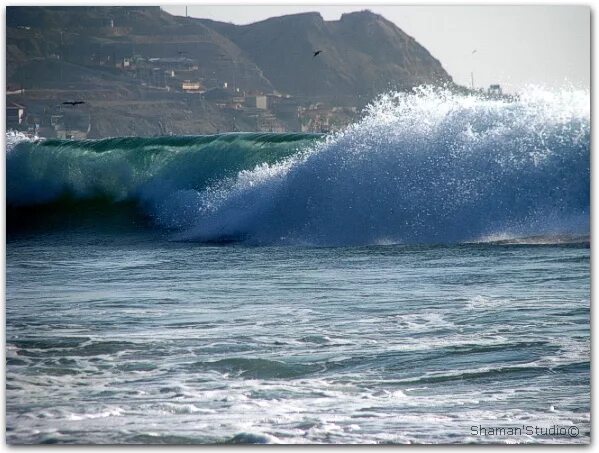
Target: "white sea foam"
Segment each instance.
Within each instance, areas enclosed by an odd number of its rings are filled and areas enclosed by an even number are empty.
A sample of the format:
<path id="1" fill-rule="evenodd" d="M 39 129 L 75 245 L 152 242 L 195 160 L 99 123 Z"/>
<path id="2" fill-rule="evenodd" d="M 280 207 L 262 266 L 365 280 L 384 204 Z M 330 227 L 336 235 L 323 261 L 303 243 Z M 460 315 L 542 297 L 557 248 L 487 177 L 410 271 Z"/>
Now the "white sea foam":
<path id="1" fill-rule="evenodd" d="M 263 243 L 282 242 L 324 244 L 439 242 L 472 240 L 483 235 L 504 235 L 517 236 L 546 233 L 588 231 L 589 189 L 589 112 L 588 93 L 575 91 L 548 92 L 533 88 L 519 99 L 497 100 L 452 94 L 448 91 L 422 88 L 413 93 L 390 93 L 382 96 L 368 108 L 364 119 L 306 152 L 274 165 L 263 164 L 250 171 L 243 171 L 229 184 L 222 184 L 188 198 L 185 213 L 174 214 L 167 206 L 157 213 L 158 220 L 177 218 L 177 225 L 190 225 L 178 238 L 197 240 L 216 240 L 233 237 Z"/>

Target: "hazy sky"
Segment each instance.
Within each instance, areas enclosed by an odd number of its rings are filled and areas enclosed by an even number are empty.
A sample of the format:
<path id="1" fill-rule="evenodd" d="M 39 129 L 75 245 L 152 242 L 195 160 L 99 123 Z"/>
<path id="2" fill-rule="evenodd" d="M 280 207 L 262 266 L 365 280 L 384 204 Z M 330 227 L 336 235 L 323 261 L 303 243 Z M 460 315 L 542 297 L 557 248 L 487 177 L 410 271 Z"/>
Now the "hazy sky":
<path id="1" fill-rule="evenodd" d="M 206 18 L 238 24 L 246 24 L 274 16 L 309 11 L 318 11 L 327 20 L 337 20 L 342 13 L 367 9 L 380 14 L 392 21 L 430 51 L 459 84 L 470 85 L 473 71 L 475 87 L 486 87 L 490 84 L 499 83 L 510 91 L 517 91 L 529 83 L 541 84 L 551 88 L 563 86 L 566 82 L 582 89 L 590 86 L 590 8 L 585 6 L 454 6 L 333 5 L 329 6 L 308 5 L 194 5 L 187 8 L 189 16 Z M 185 6 L 165 6 L 165 10 L 172 14 L 185 15 Z"/>

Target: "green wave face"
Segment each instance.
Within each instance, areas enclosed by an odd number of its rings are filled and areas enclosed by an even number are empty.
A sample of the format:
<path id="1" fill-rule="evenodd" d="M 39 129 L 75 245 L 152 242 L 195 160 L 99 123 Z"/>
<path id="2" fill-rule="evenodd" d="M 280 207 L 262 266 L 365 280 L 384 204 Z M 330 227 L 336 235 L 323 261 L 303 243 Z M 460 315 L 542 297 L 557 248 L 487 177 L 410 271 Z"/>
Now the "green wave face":
<path id="1" fill-rule="evenodd" d="M 236 175 L 242 170 L 250 170 L 261 164 L 272 164 L 301 151 L 320 139 L 319 135 L 307 134 L 272 134 L 236 133 L 208 136 L 185 136 L 148 138 L 132 137 L 77 141 L 65 140 L 23 141 L 9 147 L 7 155 L 7 203 L 9 207 L 27 206 L 53 203 L 65 198 L 80 200 L 99 199 L 110 202 L 128 202 L 143 201 L 140 194 L 155 187 L 173 190 L 190 190 L 201 191 L 211 184 Z"/>

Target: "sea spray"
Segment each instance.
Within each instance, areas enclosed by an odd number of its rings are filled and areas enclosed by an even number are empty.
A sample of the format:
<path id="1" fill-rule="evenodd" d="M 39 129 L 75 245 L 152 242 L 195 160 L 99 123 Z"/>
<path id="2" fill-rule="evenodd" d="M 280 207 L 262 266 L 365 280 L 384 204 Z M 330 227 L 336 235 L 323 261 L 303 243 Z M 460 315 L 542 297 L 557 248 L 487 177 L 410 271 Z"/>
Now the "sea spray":
<path id="1" fill-rule="evenodd" d="M 187 200 L 189 206 L 196 205 L 187 221 L 191 226 L 176 236 L 180 239 L 205 241 L 238 238 L 256 243 L 292 243 L 322 245 L 370 244 L 383 242 L 420 243 L 465 241 L 500 233 L 518 236 L 565 233 L 584 233 L 588 231 L 590 172 L 589 167 L 589 93 L 570 91 L 554 93 L 533 89 L 518 99 L 491 99 L 481 96 L 457 95 L 445 90 L 421 88 L 412 93 L 391 93 L 383 95 L 368 107 L 363 120 L 313 146 L 308 152 L 274 165 L 260 165 L 253 170 L 240 172 L 234 182 L 204 191 Z M 157 213 L 159 219 L 177 217 L 168 208 Z"/>
<path id="2" fill-rule="evenodd" d="M 474 240 L 484 237 L 588 233 L 590 170 L 589 92 L 569 90 L 551 92 L 532 87 L 519 97 L 494 99 L 478 95 L 461 95 L 424 86 L 409 93 L 385 93 L 365 109 L 363 119 L 340 132 L 324 137 L 306 134 L 229 134 L 207 137 L 123 138 L 92 141 L 65 141 L 19 142 L 9 147 L 7 158 L 7 200 L 9 206 L 56 203 L 66 195 L 80 200 L 107 199 L 111 202 L 134 202 L 155 225 L 171 230 L 173 239 L 196 241 L 245 241 L 256 244 L 279 243 L 325 245 L 456 242 Z"/>

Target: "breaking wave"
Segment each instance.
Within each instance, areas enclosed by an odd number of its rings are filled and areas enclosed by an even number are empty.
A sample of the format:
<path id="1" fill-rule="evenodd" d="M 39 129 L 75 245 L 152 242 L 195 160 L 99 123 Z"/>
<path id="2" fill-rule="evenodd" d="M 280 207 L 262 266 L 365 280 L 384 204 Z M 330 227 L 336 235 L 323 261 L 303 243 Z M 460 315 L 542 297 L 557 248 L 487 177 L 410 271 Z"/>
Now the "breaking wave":
<path id="1" fill-rule="evenodd" d="M 469 241 L 487 237 L 520 237 L 549 234 L 587 234 L 589 229 L 590 189 L 590 101 L 588 92 L 568 90 L 552 92 L 532 88 L 518 98 L 493 99 L 482 96 L 456 94 L 446 90 L 423 87 L 408 93 L 387 93 L 366 108 L 363 119 L 342 131 L 325 137 L 306 134 L 228 134 L 206 137 L 120 138 L 92 141 L 21 141 L 9 144 L 7 158 L 7 201 L 10 208 L 56 203 L 67 197 L 81 201 L 103 199 L 111 203 L 131 202 L 157 226 L 173 231 L 174 239 L 207 242 L 235 240 L 258 244 L 294 244 L 335 245 L 393 243 L 425 243 Z"/>

